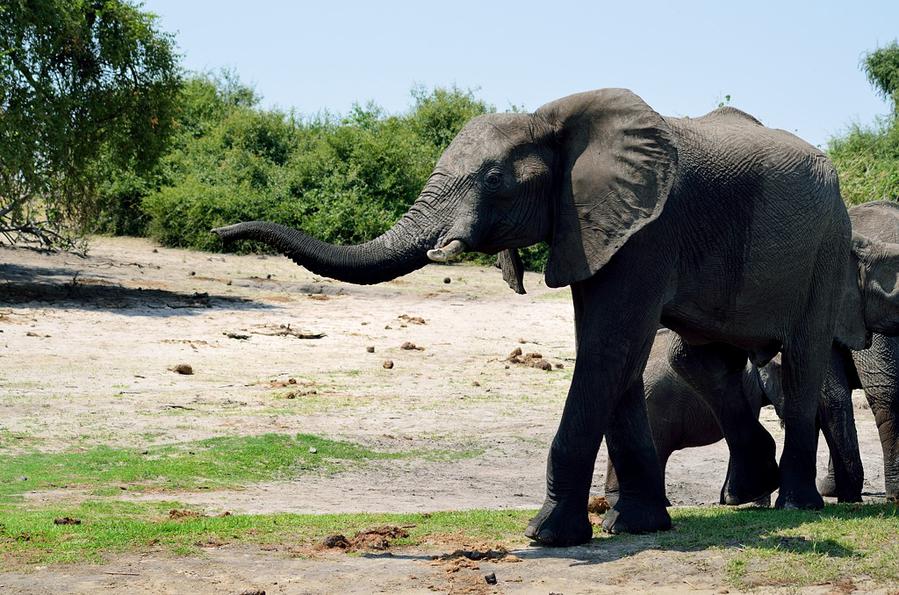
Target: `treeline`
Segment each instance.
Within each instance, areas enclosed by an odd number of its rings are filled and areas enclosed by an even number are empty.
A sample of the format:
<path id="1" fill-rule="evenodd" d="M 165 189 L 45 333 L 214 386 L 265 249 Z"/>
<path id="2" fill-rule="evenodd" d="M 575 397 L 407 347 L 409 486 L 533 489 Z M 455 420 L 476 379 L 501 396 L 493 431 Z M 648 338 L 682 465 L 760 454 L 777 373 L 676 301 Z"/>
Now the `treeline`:
<path id="1" fill-rule="evenodd" d="M 896 41 L 865 56 L 863 66 L 869 81 L 879 95 L 892 103 L 892 112 L 869 125 L 853 124 L 845 135 L 832 139 L 829 145 L 829 152 L 839 172 L 842 196 L 847 203 L 854 204 L 882 199 L 899 200 L 899 45 Z"/>
<path id="2" fill-rule="evenodd" d="M 70 247 L 85 233 L 148 235 L 166 245 L 219 251 L 222 247 L 208 229 L 241 220 L 265 219 L 296 227 L 333 244 L 367 241 L 388 228 L 407 209 L 423 186 L 438 157 L 468 119 L 496 108 L 459 88 L 414 89 L 408 111 L 391 115 L 372 103 L 355 106 L 348 114 L 307 116 L 263 108 L 255 92 L 232 75 L 183 75 L 172 35 L 159 30 L 157 19 L 129 0 L 26 0 L 0 3 L 0 242 L 33 241 L 49 247 Z M 893 111 L 870 125 L 856 124 L 827 147 L 839 171 L 844 198 L 850 203 L 899 197 L 899 46 L 895 42 L 868 54 L 862 65 L 876 91 L 892 102 Z M 526 266 L 539 269 L 545 258 L 544 245 L 524 251 Z"/>
<path id="3" fill-rule="evenodd" d="M 443 151 L 468 119 L 495 109 L 466 90 L 455 88 L 413 89 L 410 110 L 393 116 L 373 104 L 357 105 L 345 116 L 322 114 L 312 117 L 261 108 L 257 94 L 230 74 L 190 76 L 182 88 L 172 147 L 153 174 L 141 176 L 128 172 L 109 178 L 100 189 L 101 210 L 94 231 L 113 234 L 148 235 L 165 245 L 210 250 L 222 249 L 210 228 L 244 220 L 268 220 L 300 228 L 319 239 L 335 243 L 357 243 L 369 240 L 389 228 L 414 201 Z M 540 266 L 544 251 L 532 248 L 526 256 L 531 267 Z M 238 250 L 260 249 L 244 244 Z"/>

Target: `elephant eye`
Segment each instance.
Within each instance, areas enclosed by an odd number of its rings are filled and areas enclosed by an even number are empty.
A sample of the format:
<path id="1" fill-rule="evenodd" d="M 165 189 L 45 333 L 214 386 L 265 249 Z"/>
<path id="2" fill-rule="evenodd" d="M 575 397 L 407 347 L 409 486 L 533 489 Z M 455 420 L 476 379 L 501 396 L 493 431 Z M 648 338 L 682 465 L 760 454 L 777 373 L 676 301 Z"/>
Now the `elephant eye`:
<path id="1" fill-rule="evenodd" d="M 503 179 L 501 173 L 494 171 L 490 171 L 492 172 L 487 173 L 484 179 L 484 183 L 485 187 L 489 190 L 497 190 L 501 187 Z"/>

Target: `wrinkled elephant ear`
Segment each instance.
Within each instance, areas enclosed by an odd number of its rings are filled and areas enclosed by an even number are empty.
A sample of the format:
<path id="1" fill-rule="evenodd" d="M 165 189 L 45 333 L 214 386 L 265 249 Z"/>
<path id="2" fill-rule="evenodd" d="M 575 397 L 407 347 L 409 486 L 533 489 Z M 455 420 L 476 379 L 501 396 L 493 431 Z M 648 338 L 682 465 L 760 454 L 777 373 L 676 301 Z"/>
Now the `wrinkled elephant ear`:
<path id="1" fill-rule="evenodd" d="M 503 279 L 509 286 L 514 291 L 518 294 L 525 294 L 526 292 L 523 283 L 523 277 L 524 271 L 523 264 L 517 249 L 506 249 L 497 254 L 496 266 L 502 270 Z"/>
<path id="2" fill-rule="evenodd" d="M 835 329 L 835 341 L 839 344 L 852 350 L 861 350 L 867 348 L 870 344 L 871 336 L 866 324 L 863 302 L 863 288 L 865 272 L 859 258 L 860 254 L 871 243 L 865 238 L 853 233 L 850 255 L 844 273 L 840 307 L 837 314 Z"/>
<path id="3" fill-rule="evenodd" d="M 864 304 L 865 322 L 870 331 L 890 336 L 899 335 L 899 244 L 871 241 L 864 248 L 866 252 L 860 252 L 863 265 L 863 286 L 862 297 Z"/>
<path id="4" fill-rule="evenodd" d="M 559 200 L 555 210 L 549 257 L 545 273 L 548 287 L 560 287 L 586 279 L 603 267 L 631 236 L 659 216 L 672 186 L 677 164 L 677 152 L 670 129 L 665 120 L 632 92 L 621 89 L 604 89 L 571 96 L 546 105 L 537 112 L 556 128 L 562 163 L 562 176 Z"/>

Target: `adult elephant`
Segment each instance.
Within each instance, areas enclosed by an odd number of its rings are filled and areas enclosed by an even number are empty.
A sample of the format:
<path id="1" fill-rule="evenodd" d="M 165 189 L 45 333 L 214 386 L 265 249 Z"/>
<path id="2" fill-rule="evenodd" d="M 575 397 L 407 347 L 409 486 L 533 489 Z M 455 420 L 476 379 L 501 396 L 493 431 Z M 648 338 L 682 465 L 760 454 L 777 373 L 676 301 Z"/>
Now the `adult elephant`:
<path id="1" fill-rule="evenodd" d="M 824 495 L 837 497 L 840 501 L 860 501 L 864 475 L 857 440 L 851 397 L 852 389 L 863 389 L 875 419 L 883 452 L 886 498 L 899 501 L 899 338 L 874 333 L 867 349 L 852 351 L 837 343 L 833 348 L 822 394 L 821 423 L 831 451 L 828 473 L 819 483 L 819 490 Z M 852 255 L 867 266 L 888 264 L 899 249 L 899 204 L 892 201 L 876 201 L 852 207 L 849 211 L 854 237 Z M 862 308 L 866 317 L 889 315 L 889 311 L 867 303 Z M 862 279 L 878 277 L 878 273 L 863 267 Z"/>
<path id="2" fill-rule="evenodd" d="M 544 276 L 549 287 L 571 286 L 574 305 L 577 363 L 558 430 L 548 453 L 546 501 L 525 534 L 546 545 L 576 545 L 592 538 L 586 503 L 598 447 L 605 435 L 621 488 L 619 500 L 602 523 L 607 531 L 643 532 L 670 528 L 663 485 L 645 410 L 642 375 L 659 320 L 685 338 L 704 362 L 710 346 L 727 346 L 727 365 L 741 358 L 764 363 L 782 349 L 784 364 L 786 446 L 781 462 L 780 507 L 817 508 L 824 505 L 815 487 L 815 412 L 848 260 L 850 229 L 833 166 L 823 153 L 785 131 L 769 129 L 739 110 L 724 107 L 699 118 L 664 118 L 627 89 L 605 89 L 568 96 L 543 106 L 534 113 L 490 114 L 470 120 L 442 155 L 418 199 L 394 227 L 372 241 L 356 246 L 332 246 L 292 229 L 265 222 L 241 223 L 215 230 L 224 240 L 251 239 L 267 242 L 312 272 L 357 284 L 386 281 L 467 250 L 494 253 L 547 241 L 551 249 Z M 749 472 L 743 499 L 750 501 L 777 486 L 778 471 L 771 439 L 756 421 L 757 429 L 736 433 L 731 465 Z M 865 328 L 842 328 L 849 345 L 862 346 Z M 708 397 L 720 409 L 742 400 L 711 393 Z"/>

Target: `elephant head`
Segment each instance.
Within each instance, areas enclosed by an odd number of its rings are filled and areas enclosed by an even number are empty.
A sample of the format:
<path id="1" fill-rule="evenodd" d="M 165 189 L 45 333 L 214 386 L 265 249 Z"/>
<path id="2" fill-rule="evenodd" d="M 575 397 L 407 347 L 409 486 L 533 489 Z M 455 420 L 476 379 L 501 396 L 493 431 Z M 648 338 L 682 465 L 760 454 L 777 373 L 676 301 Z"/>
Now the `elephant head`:
<path id="1" fill-rule="evenodd" d="M 871 333 L 878 333 L 888 336 L 896 336 L 899 332 L 899 243 L 894 243 L 899 237 L 899 206 L 883 201 L 854 207 L 849 211 L 853 226 L 851 252 L 845 275 L 842 305 L 837 322 L 837 342 L 856 351 L 870 346 Z"/>
<path id="2" fill-rule="evenodd" d="M 500 261 L 509 279 L 520 281 L 521 262 L 514 249 L 548 240 L 551 254 L 545 271 L 547 286 L 559 287 L 586 279 L 599 270 L 632 235 L 660 215 L 677 169 L 677 152 L 667 122 L 633 93 L 619 89 L 606 89 L 571 96 L 551 103 L 530 114 L 489 114 L 470 120 L 445 151 L 421 193 L 407 213 L 388 231 L 368 243 L 352 246 L 334 246 L 314 239 L 298 231 L 271 223 L 248 222 L 215 229 L 224 241 L 251 239 L 267 242 L 310 271 L 340 280 L 363 284 L 383 282 L 415 270 L 432 261 L 445 261 L 465 251 L 501 253 Z"/>

